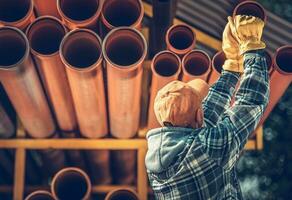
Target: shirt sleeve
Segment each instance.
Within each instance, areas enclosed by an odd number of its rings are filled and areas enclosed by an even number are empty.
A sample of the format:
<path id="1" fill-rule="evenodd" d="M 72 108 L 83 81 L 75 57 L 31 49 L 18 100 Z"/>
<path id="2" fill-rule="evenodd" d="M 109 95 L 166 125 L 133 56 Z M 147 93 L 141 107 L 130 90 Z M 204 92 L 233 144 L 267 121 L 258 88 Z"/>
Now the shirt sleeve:
<path id="1" fill-rule="evenodd" d="M 223 70 L 220 77 L 217 82 L 214 83 L 210 89 L 208 94 L 204 100 L 202 104 L 203 108 L 204 116 L 205 127 L 215 127 L 218 121 L 222 116 L 223 114 L 230 105 L 230 102 L 232 97 L 235 90 L 236 85 L 240 76 L 240 73 L 228 71 Z"/>
<path id="2" fill-rule="evenodd" d="M 210 156 L 228 168 L 232 168 L 238 159 L 240 152 L 244 147 L 250 134 L 255 130 L 264 111 L 269 101 L 269 79 L 266 61 L 262 50 L 249 52 L 244 55 L 244 63 L 245 71 L 241 81 L 239 89 L 235 96 L 235 102 L 233 106 L 226 110 L 222 118 L 218 123 L 216 127 L 210 128 L 201 138 Z"/>

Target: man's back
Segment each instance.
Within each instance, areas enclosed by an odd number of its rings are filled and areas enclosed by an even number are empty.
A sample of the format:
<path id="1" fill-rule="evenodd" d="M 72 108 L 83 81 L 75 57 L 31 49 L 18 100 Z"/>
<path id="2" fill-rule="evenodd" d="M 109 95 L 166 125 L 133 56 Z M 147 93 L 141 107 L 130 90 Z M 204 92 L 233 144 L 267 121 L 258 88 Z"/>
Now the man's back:
<path id="1" fill-rule="evenodd" d="M 163 128 L 155 129 L 148 133 L 149 143 L 154 144 L 151 140 L 154 140 L 162 145 L 159 146 L 155 145 L 150 147 L 152 150 L 148 152 L 146 159 L 146 164 L 149 174 L 149 179 L 157 199 L 242 199 L 234 169 L 225 169 L 209 156 L 205 149 L 206 148 L 200 138 L 201 135 L 205 134 L 206 128 L 196 130 L 183 128 L 169 128 L 165 127 Z M 180 146 L 176 145 L 177 140 L 182 141 L 184 145 Z M 155 162 L 157 163 L 153 169 L 153 165 Z"/>
<path id="2" fill-rule="evenodd" d="M 267 66 L 263 51 L 259 50 L 254 52 L 249 52 L 245 54 L 245 73 L 241 81 L 240 87 L 235 96 L 235 103 L 230 107 L 230 103 L 235 87 L 240 75 L 237 73 L 223 70 L 221 77 L 211 88 L 203 103 L 204 115 L 204 126 L 199 129 L 193 129 L 174 127 L 165 127 L 151 130 L 147 135 L 148 143 L 148 151 L 146 157 L 146 166 L 150 182 L 157 199 L 242 199 L 242 198 L 235 171 L 235 166 L 240 154 L 246 143 L 249 135 L 256 127 L 261 117 L 268 102 L 269 96 L 269 82 Z"/>

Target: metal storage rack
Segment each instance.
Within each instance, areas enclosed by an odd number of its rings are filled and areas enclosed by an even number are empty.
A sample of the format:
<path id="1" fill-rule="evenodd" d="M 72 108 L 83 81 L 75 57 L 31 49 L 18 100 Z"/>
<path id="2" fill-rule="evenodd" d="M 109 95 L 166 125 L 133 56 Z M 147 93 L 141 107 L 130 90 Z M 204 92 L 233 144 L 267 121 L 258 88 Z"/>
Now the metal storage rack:
<path id="1" fill-rule="evenodd" d="M 14 178 L 14 186 L 0 186 L 0 192 L 13 192 L 13 199 L 18 200 L 23 199 L 24 195 L 24 191 L 32 191 L 38 189 L 48 189 L 37 186 L 26 186 L 25 183 L 26 150 L 49 149 L 63 149 L 91 150 L 95 149 L 119 150 L 137 150 L 137 186 L 117 185 L 94 185 L 92 189 L 92 193 L 106 193 L 114 189 L 122 187 L 130 188 L 136 190 L 142 200 L 147 200 L 148 190 L 148 181 L 144 161 L 145 156 L 147 149 L 147 143 L 144 138 L 128 139 L 62 139 L 24 139 L 25 133 L 23 128 L 19 126 L 17 133 L 18 139 L 0 140 L 0 149 L 15 149 Z M 262 126 L 257 131 L 255 139 L 250 139 L 244 148 L 247 150 L 257 150 L 262 148 Z M 142 129 L 138 135 L 142 135 L 146 132 Z"/>

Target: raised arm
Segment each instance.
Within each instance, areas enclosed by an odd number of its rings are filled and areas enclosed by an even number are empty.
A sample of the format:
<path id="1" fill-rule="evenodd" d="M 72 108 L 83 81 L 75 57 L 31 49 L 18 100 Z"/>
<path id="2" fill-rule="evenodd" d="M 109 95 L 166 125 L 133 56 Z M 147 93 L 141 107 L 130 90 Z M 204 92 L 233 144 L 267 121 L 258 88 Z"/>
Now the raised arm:
<path id="1" fill-rule="evenodd" d="M 204 119 L 206 127 L 214 127 L 220 119 L 228 107 L 229 109 L 231 99 L 234 93 L 235 87 L 241 74 L 243 73 L 243 56 L 239 54 L 239 44 L 233 36 L 230 28 L 229 21 L 226 25 L 222 35 L 222 48 L 225 55 L 226 59 L 223 66 L 222 65 L 223 70 L 219 79 L 215 84 L 211 87 L 207 96 L 203 102 Z"/>
<path id="2" fill-rule="evenodd" d="M 210 87 L 208 95 L 206 97 L 203 102 L 204 120 L 206 126 L 209 127 L 215 127 L 218 121 L 226 110 L 230 106 L 230 102 L 235 90 L 235 87 L 237 83 L 240 76 L 240 73 L 223 70 L 220 77 L 218 81 L 216 82 Z"/>
<path id="3" fill-rule="evenodd" d="M 221 120 L 216 127 L 209 129 L 207 134 L 200 136 L 206 146 L 206 150 L 210 156 L 228 168 L 231 168 L 236 162 L 240 152 L 244 147 L 250 134 L 255 130 L 266 107 L 269 99 L 269 79 L 267 66 L 263 51 L 259 50 L 253 51 L 253 48 L 257 49 L 261 49 L 265 46 L 260 41 L 252 40 L 256 42 L 252 45 L 250 44 L 245 44 L 245 48 L 241 49 L 244 54 L 244 74 L 238 91 L 235 97 L 235 104 L 225 112 Z M 256 18 L 256 21 L 253 17 L 250 21 L 245 21 L 245 25 L 249 23 L 260 23 L 259 28 L 263 29 L 263 22 Z M 257 38 L 261 39 L 261 34 L 255 34 L 251 32 L 251 34 L 257 35 Z"/>

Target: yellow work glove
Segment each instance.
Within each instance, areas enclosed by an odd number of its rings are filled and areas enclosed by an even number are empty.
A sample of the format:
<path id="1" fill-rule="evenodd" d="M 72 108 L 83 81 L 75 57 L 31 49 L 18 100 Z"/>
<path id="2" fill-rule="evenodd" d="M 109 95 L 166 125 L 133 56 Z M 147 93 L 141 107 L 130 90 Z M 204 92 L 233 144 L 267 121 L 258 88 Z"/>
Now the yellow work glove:
<path id="1" fill-rule="evenodd" d="M 226 59 L 224 63 L 223 68 L 224 70 L 238 72 L 243 73 L 243 57 L 244 56 L 240 55 L 239 47 L 240 48 L 239 44 L 232 34 L 230 26 L 230 23 L 228 22 L 225 27 L 222 37 L 222 48 L 225 55 Z"/>
<path id="2" fill-rule="evenodd" d="M 252 50 L 263 49 L 267 46 L 265 44 L 261 39 L 262 35 L 264 26 L 264 21 L 259 18 L 253 16 L 241 15 L 236 15 L 235 18 L 229 17 L 228 18 L 228 19 L 233 36 L 236 38 L 239 44 L 240 48 L 240 53 L 241 55 L 246 52 Z"/>

